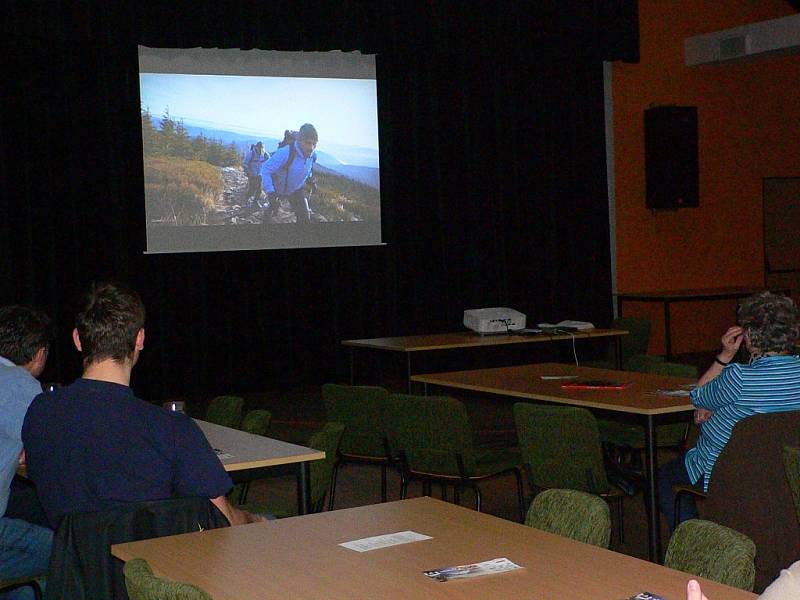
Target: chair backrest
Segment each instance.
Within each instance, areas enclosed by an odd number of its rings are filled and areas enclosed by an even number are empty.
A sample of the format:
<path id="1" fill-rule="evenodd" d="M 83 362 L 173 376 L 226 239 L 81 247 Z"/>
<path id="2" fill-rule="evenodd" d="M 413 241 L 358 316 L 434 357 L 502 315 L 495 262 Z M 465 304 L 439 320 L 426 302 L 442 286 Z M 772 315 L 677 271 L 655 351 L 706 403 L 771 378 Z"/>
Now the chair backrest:
<path id="1" fill-rule="evenodd" d="M 782 569 L 786 568 L 800 556 L 800 529 L 794 508 L 792 493 L 786 477 L 783 456 L 783 446 L 800 446 L 800 411 L 761 414 L 748 417 L 736 424 L 729 440 L 716 462 L 710 479 L 707 498 L 701 505 L 702 517 L 736 530 L 750 537 L 757 546 L 755 591 L 760 593 Z"/>
<path id="2" fill-rule="evenodd" d="M 319 512 L 322 508 L 323 501 L 330 486 L 333 470 L 337 456 L 337 451 L 346 426 L 342 423 L 330 422 L 324 425 L 322 429 L 317 432 L 310 438 L 309 447 L 325 452 L 326 456 L 325 460 L 318 460 L 310 462 L 310 489 L 313 512 Z"/>
<path id="3" fill-rule="evenodd" d="M 665 566 L 697 576 L 707 578 L 737 588 L 752 591 L 755 579 L 755 566 L 756 546 L 749 537 L 732 529 L 707 520 L 691 519 L 680 524 L 673 533 L 666 552 Z"/>
<path id="4" fill-rule="evenodd" d="M 31 594 L 28 596 L 21 596 L 26 598 L 31 596 L 36 600 L 41 600 L 42 596 L 41 589 L 36 579 L 29 577 L 21 577 L 23 578 L 5 579 L 0 579 L 0 597 L 18 597 L 9 593 L 15 590 L 21 590 L 29 587 Z M 22 594 L 22 592 L 17 592 L 17 595 Z"/>
<path id="5" fill-rule="evenodd" d="M 434 474 L 459 475 L 459 456 L 464 468 L 464 475 L 474 474 L 475 467 L 472 434 L 466 409 L 462 402 L 448 396 L 419 396 L 403 394 L 392 394 L 387 401 L 386 419 L 390 450 L 393 455 L 402 454 L 406 464 L 411 471 Z"/>
<path id="6" fill-rule="evenodd" d="M 336 384 L 324 384 L 322 388 L 322 396 L 328 421 L 343 423 L 346 428 L 340 446 L 340 453 L 345 454 L 381 458 L 385 457 L 385 417 L 386 403 L 389 393 L 385 388 L 369 386 L 352 386 Z"/>
<path id="7" fill-rule="evenodd" d="M 207 410 L 205 420 L 212 423 L 236 429 L 240 427 L 242 416 L 242 411 L 244 400 L 241 396 L 223 395 L 212 399 Z"/>
<path id="8" fill-rule="evenodd" d="M 532 502 L 526 517 L 525 524 L 538 529 L 604 548 L 608 548 L 611 532 L 610 510 L 607 503 L 597 495 L 570 489 L 549 489 L 538 494 Z"/>
<path id="9" fill-rule="evenodd" d="M 272 416 L 271 412 L 266 410 L 258 409 L 249 411 L 242 419 L 240 429 L 243 431 L 253 434 L 265 436 L 267 435 Z"/>
<path id="10" fill-rule="evenodd" d="M 800 447 L 785 446 L 783 450 L 783 457 L 787 480 L 793 497 L 795 508 L 797 514 L 798 522 L 800 522 Z"/>
<path id="11" fill-rule="evenodd" d="M 131 600 L 214 600 L 209 594 L 200 588 L 190 584 L 163 579 L 154 575 L 148 563 L 142 559 L 132 559 L 125 563 L 123 569 L 128 595 Z"/>
<path id="12" fill-rule="evenodd" d="M 653 362 L 648 366 L 647 371 L 653 373 L 661 375 L 679 377 L 684 377 L 693 379 L 697 379 L 698 375 L 698 370 L 696 366 L 681 363 L 665 362 Z"/>
<path id="13" fill-rule="evenodd" d="M 220 527 L 230 525 L 222 513 L 206 498 L 177 498 L 171 499 L 127 504 L 105 511 L 67 515 L 62 521 L 55 535 L 52 549 L 45 593 L 45 600 L 119 600 L 127 598 L 122 566 L 110 555 L 110 546 L 113 544 Z"/>
<path id="14" fill-rule="evenodd" d="M 597 494 L 608 491 L 610 487 L 604 465 L 600 439 L 596 419 L 588 410 L 577 407 L 535 405 L 530 403 L 517 403 L 512 406 L 520 450 L 524 462 L 528 467 L 533 487 L 543 489 L 552 488 L 573 489 Z"/>
<path id="15" fill-rule="evenodd" d="M 622 336 L 621 341 L 623 360 L 637 354 L 646 354 L 648 348 L 651 326 L 650 321 L 646 319 L 633 317 L 618 317 L 612 321 L 611 327 L 615 329 L 621 329 L 629 331 L 628 335 Z M 615 345 L 611 344 L 609 350 L 609 359 L 614 359 L 614 349 Z"/>

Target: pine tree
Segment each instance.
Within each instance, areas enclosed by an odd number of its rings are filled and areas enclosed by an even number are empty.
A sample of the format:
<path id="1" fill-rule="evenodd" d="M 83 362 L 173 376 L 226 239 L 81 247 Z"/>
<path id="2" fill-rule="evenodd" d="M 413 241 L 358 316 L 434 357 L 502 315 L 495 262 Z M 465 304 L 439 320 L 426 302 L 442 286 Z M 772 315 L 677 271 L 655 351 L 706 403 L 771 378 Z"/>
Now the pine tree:
<path id="1" fill-rule="evenodd" d="M 151 112 L 150 114 L 148 107 L 141 110 L 143 153 L 146 155 L 153 155 L 158 153 L 158 134 L 153 124 Z"/>
<path id="2" fill-rule="evenodd" d="M 236 147 L 235 143 L 231 142 L 228 146 L 225 152 L 224 159 L 224 166 L 237 166 L 241 165 L 239 154 Z"/>
<path id="3" fill-rule="evenodd" d="M 167 107 L 161 121 L 160 128 L 160 149 L 162 154 L 169 155 L 173 155 L 173 150 L 175 138 L 175 123 L 170 117 L 169 108 Z"/>
<path id="4" fill-rule="evenodd" d="M 217 166 L 223 166 L 224 148 L 220 140 L 210 140 L 207 149 L 205 160 L 211 164 Z"/>
<path id="5" fill-rule="evenodd" d="M 196 160 L 201 160 L 205 161 L 207 156 L 208 143 L 207 139 L 202 132 L 192 140 L 192 158 Z"/>
<path id="6" fill-rule="evenodd" d="M 175 124 L 173 150 L 172 155 L 188 159 L 192 157 L 192 148 L 191 141 L 182 119 Z"/>

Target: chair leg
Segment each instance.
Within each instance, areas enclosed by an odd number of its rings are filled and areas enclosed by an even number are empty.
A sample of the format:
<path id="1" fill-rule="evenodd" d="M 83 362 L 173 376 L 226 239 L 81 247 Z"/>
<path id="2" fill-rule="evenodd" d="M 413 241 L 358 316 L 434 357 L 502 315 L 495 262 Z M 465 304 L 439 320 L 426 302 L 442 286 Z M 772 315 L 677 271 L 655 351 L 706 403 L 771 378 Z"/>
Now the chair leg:
<path id="1" fill-rule="evenodd" d="M 618 530 L 618 534 L 617 538 L 620 545 L 624 543 L 624 514 L 623 497 L 619 497 L 617 501 L 617 510 Z"/>
<path id="2" fill-rule="evenodd" d="M 521 473 L 519 469 L 515 469 L 514 474 L 516 479 L 517 489 L 518 502 L 520 518 L 520 523 L 524 522 L 525 516 L 525 510 L 523 489 L 522 478 Z"/>
<path id="3" fill-rule="evenodd" d="M 460 504 L 460 486 L 458 485 L 454 485 L 453 495 L 454 503 L 458 505 Z"/>
<path id="4" fill-rule="evenodd" d="M 381 502 L 386 504 L 387 500 L 387 467 L 385 464 L 381 466 Z"/>
<path id="5" fill-rule="evenodd" d="M 404 479 L 401 483 L 401 493 L 400 495 L 401 499 L 407 499 L 408 481 Z"/>
<path id="6" fill-rule="evenodd" d="M 481 513 L 482 503 L 481 493 L 477 485 L 475 485 L 474 488 L 476 504 L 476 511 Z"/>
<path id="7" fill-rule="evenodd" d="M 403 487 L 406 486 L 406 476 L 404 471 L 401 467 L 397 469 L 400 478 L 401 490 L 402 492 Z"/>
<path id="8" fill-rule="evenodd" d="M 246 503 L 247 496 L 249 491 L 250 482 L 244 482 L 242 485 L 239 501 L 239 504 L 242 505 Z"/>
<path id="9" fill-rule="evenodd" d="M 333 471 L 331 481 L 328 500 L 328 509 L 329 511 L 333 510 L 335 492 L 339 466 L 340 466 L 340 462 L 338 461 L 334 464 Z"/>
<path id="10" fill-rule="evenodd" d="M 441 485 L 440 483 L 441 494 L 441 498 L 444 502 L 448 500 L 448 495 L 447 488 L 446 484 L 442 483 Z"/>
<path id="11" fill-rule="evenodd" d="M 423 481 L 422 486 L 422 495 L 425 496 L 431 496 L 432 494 L 431 485 L 430 481 Z"/>

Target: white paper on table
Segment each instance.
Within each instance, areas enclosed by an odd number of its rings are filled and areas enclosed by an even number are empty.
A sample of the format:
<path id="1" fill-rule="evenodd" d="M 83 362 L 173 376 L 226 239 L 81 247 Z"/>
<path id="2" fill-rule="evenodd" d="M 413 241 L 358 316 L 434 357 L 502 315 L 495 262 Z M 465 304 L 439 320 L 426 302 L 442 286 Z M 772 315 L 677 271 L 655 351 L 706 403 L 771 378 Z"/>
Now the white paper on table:
<path id="1" fill-rule="evenodd" d="M 370 537 L 342 543 L 338 545 L 359 552 L 364 552 L 381 548 L 430 539 L 433 539 L 429 536 L 411 531 L 403 531 L 394 533 Z"/>
<path id="2" fill-rule="evenodd" d="M 686 397 L 690 396 L 690 390 L 686 389 L 657 389 L 657 394 L 663 396 L 682 397 Z"/>

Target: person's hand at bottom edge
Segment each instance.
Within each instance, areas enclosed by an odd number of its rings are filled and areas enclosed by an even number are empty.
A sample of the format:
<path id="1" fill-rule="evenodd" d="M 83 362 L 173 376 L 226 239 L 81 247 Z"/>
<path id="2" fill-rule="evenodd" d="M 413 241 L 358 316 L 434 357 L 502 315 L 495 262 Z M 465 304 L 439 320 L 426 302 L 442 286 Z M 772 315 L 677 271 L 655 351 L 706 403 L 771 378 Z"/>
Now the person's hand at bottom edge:
<path id="1" fill-rule="evenodd" d="M 708 600 L 706 596 L 702 592 L 700 585 L 696 580 L 690 579 L 687 584 L 687 589 L 686 600 Z"/>

